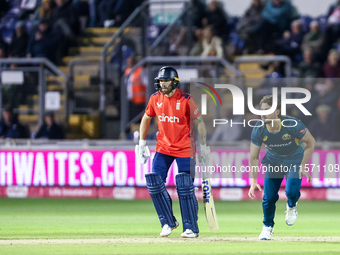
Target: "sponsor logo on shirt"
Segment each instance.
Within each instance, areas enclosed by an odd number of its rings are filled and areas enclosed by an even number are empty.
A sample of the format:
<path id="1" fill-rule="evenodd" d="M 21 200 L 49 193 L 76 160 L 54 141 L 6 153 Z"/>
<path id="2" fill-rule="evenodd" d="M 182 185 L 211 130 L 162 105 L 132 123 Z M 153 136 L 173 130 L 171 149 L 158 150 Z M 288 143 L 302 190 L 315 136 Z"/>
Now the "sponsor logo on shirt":
<path id="1" fill-rule="evenodd" d="M 304 134 L 306 132 L 306 128 L 305 128 L 301 130 L 300 129 L 300 133 Z"/>
<path id="2" fill-rule="evenodd" d="M 268 136 L 265 136 L 263 139 L 263 141 L 266 141 L 268 138 Z"/>
<path id="3" fill-rule="evenodd" d="M 157 108 L 162 108 L 162 104 L 164 103 L 160 103 L 156 102 L 157 106 Z"/>
<path id="4" fill-rule="evenodd" d="M 175 116 L 165 116 L 164 112 L 163 114 L 158 116 L 158 120 L 161 122 L 179 123 L 179 118 Z"/>
<path id="5" fill-rule="evenodd" d="M 282 137 L 283 140 L 287 140 L 291 139 L 291 136 L 288 134 L 284 134 Z"/>
<path id="6" fill-rule="evenodd" d="M 291 140 L 290 142 L 283 144 L 276 144 L 268 145 L 268 146 L 273 148 L 289 146 L 292 142 Z"/>

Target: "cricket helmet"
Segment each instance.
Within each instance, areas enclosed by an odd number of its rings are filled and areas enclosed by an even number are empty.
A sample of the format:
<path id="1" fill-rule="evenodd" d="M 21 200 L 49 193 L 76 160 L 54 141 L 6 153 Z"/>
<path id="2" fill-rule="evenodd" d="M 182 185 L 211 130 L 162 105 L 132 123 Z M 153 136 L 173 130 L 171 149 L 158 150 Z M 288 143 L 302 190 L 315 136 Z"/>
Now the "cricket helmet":
<path id="1" fill-rule="evenodd" d="M 178 87 L 179 85 L 179 77 L 177 71 L 173 67 L 167 66 L 165 66 L 159 69 L 158 75 L 155 79 L 155 81 L 154 86 L 157 91 L 160 90 L 161 90 L 160 84 L 160 80 L 165 79 L 171 79 L 172 81 L 172 89 L 174 89 Z"/>

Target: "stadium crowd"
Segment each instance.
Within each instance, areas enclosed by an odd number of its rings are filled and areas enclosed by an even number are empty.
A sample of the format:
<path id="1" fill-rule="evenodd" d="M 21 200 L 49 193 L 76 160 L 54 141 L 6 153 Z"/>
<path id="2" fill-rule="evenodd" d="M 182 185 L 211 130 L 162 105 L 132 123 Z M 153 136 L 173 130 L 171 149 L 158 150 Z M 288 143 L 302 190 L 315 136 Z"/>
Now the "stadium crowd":
<path id="1" fill-rule="evenodd" d="M 77 38 L 81 33 L 81 21 L 80 17 L 86 17 L 87 23 L 85 26 L 96 27 L 104 26 L 104 23 L 113 26 L 119 27 L 138 5 L 142 4 L 142 0 L 125 1 L 121 0 L 91 0 L 87 1 L 73 0 L 1 0 L 0 5 L 0 29 L 1 33 L 0 44 L 0 57 L 45 57 L 49 59 L 54 63 L 61 64 L 61 58 L 67 54 L 69 48 L 77 45 Z"/>
<path id="2" fill-rule="evenodd" d="M 192 10 L 191 23 L 193 27 L 191 31 L 195 37 L 195 42 L 190 52 L 191 56 L 213 56 L 224 57 L 232 62 L 234 56 L 249 54 L 262 55 L 286 55 L 291 59 L 293 67 L 293 77 L 299 78 L 292 82 L 294 86 L 304 87 L 311 91 L 312 98 L 306 105 L 307 110 L 312 113 L 312 117 L 303 115 L 300 111 L 292 110 L 288 113 L 301 119 L 313 132 L 314 137 L 318 140 L 329 141 L 336 141 L 340 140 L 338 132 L 340 125 L 339 117 L 340 107 L 340 87 L 337 80 L 340 76 L 339 48 L 340 42 L 340 1 L 336 1 L 329 9 L 328 14 L 317 17 L 301 16 L 289 0 L 271 0 L 265 1 L 253 0 L 251 4 L 242 17 L 228 17 L 220 1 L 212 1 L 207 5 L 199 0 L 192 0 Z M 271 79 L 265 80 L 260 88 L 266 88 L 265 92 L 270 95 L 272 86 L 286 86 L 283 82 L 272 80 L 286 77 L 283 63 L 274 62 L 261 65 L 268 75 L 264 76 Z M 225 141 L 229 142 L 241 140 L 249 140 L 251 129 L 239 127 L 231 128 L 226 132 L 224 127 L 215 131 L 211 136 L 212 141 Z M 169 55 L 180 55 L 176 52 L 183 39 L 183 33 L 179 32 L 175 41 L 170 39 Z M 222 110 L 221 117 L 228 118 L 231 110 L 227 107 Z M 328 130 L 329 135 L 325 135 L 323 130 Z M 318 128 L 327 125 L 327 129 Z M 223 135 L 226 133 L 234 135 Z"/>
<path id="3" fill-rule="evenodd" d="M 263 55 L 264 54 L 289 56 L 293 64 L 293 76 L 299 78 L 295 85 L 304 87 L 311 91 L 313 97 L 306 105 L 307 109 L 313 114 L 314 118 L 307 118 L 296 112 L 290 113 L 303 120 L 311 130 L 316 139 L 333 141 L 340 140 L 339 134 L 340 86 L 336 78 L 340 78 L 340 64 L 339 60 L 340 44 L 340 0 L 335 1 L 329 8 L 328 12 L 319 17 L 312 17 L 300 14 L 289 0 L 253 0 L 251 4 L 242 17 L 232 17 L 226 13 L 222 3 L 218 1 L 211 1 L 207 4 L 201 0 L 191 0 L 191 27 L 187 29 L 187 18 L 181 20 L 182 28 L 177 32 L 170 34 L 168 41 L 168 48 L 164 55 L 180 55 L 179 48 L 183 41 L 186 33 L 192 33 L 194 38 L 193 46 L 189 54 L 193 56 L 216 56 L 225 58 L 232 62 L 234 56 L 249 54 Z M 77 38 L 82 32 L 80 17 L 87 16 L 87 22 L 85 26 L 94 27 L 119 27 L 143 0 L 90 0 L 86 1 L 72 0 L 0 0 L 0 58 L 30 57 L 46 57 L 58 65 L 62 64 L 60 59 L 67 54 L 70 47 L 77 46 Z M 131 108 L 141 109 L 145 103 L 145 98 L 135 98 L 134 93 L 145 93 L 145 78 L 138 77 L 144 73 L 141 68 L 138 74 L 132 75 L 128 92 Z M 266 63 L 263 68 L 267 70 L 266 78 L 282 78 L 286 77 L 282 63 Z M 129 73 L 136 61 L 134 49 L 123 59 L 124 73 Z M 242 131 L 233 136 L 233 140 L 249 139 L 250 136 Z M 274 85 L 264 82 L 262 88 L 270 88 Z M 216 135 L 212 135 L 213 139 L 219 139 Z M 327 137 L 324 131 L 327 125 L 327 132 Z M 5 117 L 2 122 L 6 123 Z"/>

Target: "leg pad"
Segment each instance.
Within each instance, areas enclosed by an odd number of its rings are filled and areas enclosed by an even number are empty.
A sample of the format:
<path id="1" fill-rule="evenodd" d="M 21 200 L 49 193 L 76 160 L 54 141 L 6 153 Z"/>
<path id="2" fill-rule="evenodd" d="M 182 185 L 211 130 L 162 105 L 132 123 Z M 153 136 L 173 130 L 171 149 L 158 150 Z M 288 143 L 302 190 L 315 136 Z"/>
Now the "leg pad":
<path id="1" fill-rule="evenodd" d="M 176 176 L 176 186 L 180 203 L 181 212 L 183 224 L 183 232 L 187 229 L 191 229 L 195 233 L 199 233 L 198 224 L 197 225 L 198 215 L 198 203 L 195 195 L 193 183 L 192 179 L 188 173 L 181 173 Z"/>
<path id="2" fill-rule="evenodd" d="M 160 221 L 163 228 L 164 224 L 168 224 L 172 228 L 176 226 L 175 222 L 177 221 L 173 215 L 172 206 L 172 202 L 171 198 L 166 189 L 163 181 L 160 175 L 156 173 L 145 174 L 145 176 L 148 190 L 150 195 L 152 199 L 156 210 Z"/>

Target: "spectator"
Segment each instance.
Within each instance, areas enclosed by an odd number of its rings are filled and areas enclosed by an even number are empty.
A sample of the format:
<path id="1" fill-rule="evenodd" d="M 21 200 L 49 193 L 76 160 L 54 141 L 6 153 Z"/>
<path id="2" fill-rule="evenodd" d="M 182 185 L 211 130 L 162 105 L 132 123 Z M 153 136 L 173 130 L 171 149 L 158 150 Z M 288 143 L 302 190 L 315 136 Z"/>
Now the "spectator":
<path id="1" fill-rule="evenodd" d="M 322 48 L 322 54 L 323 60 L 326 60 L 328 52 L 332 48 L 334 43 L 336 43 L 340 35 L 340 0 L 338 0 L 333 4 L 331 5 L 328 11 L 327 18 L 327 27 L 325 31 L 325 39 Z"/>
<path id="2" fill-rule="evenodd" d="M 281 78 L 285 77 L 285 64 L 281 62 L 277 61 L 273 61 L 275 62 L 260 63 L 260 67 L 264 70 L 266 70 L 266 73 L 265 78 Z"/>
<path id="3" fill-rule="evenodd" d="M 30 58 L 33 57 L 46 57 L 48 56 L 49 48 L 48 41 L 47 39 L 41 31 L 36 31 L 31 37 L 29 41 L 27 49 L 27 53 L 26 57 Z"/>
<path id="4" fill-rule="evenodd" d="M 54 27 L 59 29 L 63 35 L 69 42 L 74 43 L 76 40 L 76 36 L 74 35 L 78 34 L 80 26 L 78 17 L 77 12 L 72 4 L 72 0 L 55 0 L 55 2 L 57 6 L 53 9 L 52 14 L 52 20 Z"/>
<path id="5" fill-rule="evenodd" d="M 203 27 L 205 22 L 206 22 L 205 18 L 207 17 L 207 9 L 206 5 L 201 2 L 201 0 L 191 0 L 192 5 L 191 12 L 191 17 L 189 17 L 190 22 L 190 26 L 192 26 L 194 31 L 190 31 L 187 27 L 189 26 L 187 23 L 188 20 L 187 15 L 182 19 L 182 26 L 178 34 L 172 38 L 170 38 L 170 46 L 169 50 L 171 55 L 177 55 L 176 50 L 178 47 L 182 42 L 186 33 L 197 33 L 196 30 L 200 31 Z"/>
<path id="6" fill-rule="evenodd" d="M 207 27 L 203 30 L 201 39 L 197 42 L 193 49 L 191 50 L 190 55 L 199 55 L 203 57 L 214 56 L 216 56 L 222 58 L 223 54 L 222 39 L 214 35 L 212 31 L 211 27 Z M 196 34 L 200 37 L 199 33 Z"/>
<path id="7" fill-rule="evenodd" d="M 13 112 L 11 108 L 5 108 L 3 112 L 3 118 L 0 123 L 0 138 L 11 138 L 15 139 L 20 138 L 26 138 L 25 132 L 25 128 L 20 124 L 17 118 L 17 116 L 13 115 Z"/>
<path id="8" fill-rule="evenodd" d="M 50 20 L 52 17 L 52 13 L 54 6 L 53 1 L 51 0 L 43 0 L 41 5 L 35 12 L 33 18 L 33 20 L 39 21 L 43 19 L 45 19 Z"/>
<path id="9" fill-rule="evenodd" d="M 202 42 L 203 40 L 203 29 L 196 29 L 195 32 L 195 36 L 197 40 L 197 41 L 191 50 L 189 55 L 192 56 L 197 56 L 201 55 L 201 54 L 203 50 Z"/>
<path id="10" fill-rule="evenodd" d="M 316 54 L 318 54 L 319 53 L 324 40 L 324 36 L 320 29 L 318 21 L 312 21 L 310 24 L 310 32 L 305 35 L 302 44 L 302 50 L 310 49 Z"/>
<path id="11" fill-rule="evenodd" d="M 313 78 L 306 78 L 302 80 L 301 80 L 304 84 L 305 85 L 301 84 L 303 88 L 303 86 L 308 90 L 309 90 L 311 94 L 311 98 L 308 102 L 304 103 L 304 107 L 312 114 L 310 115 L 306 115 L 299 110 L 296 114 L 292 115 L 295 116 L 299 119 L 307 126 L 312 120 L 316 113 L 315 110 L 319 103 L 320 98 L 318 93 L 315 89 L 315 79 Z M 305 96 L 304 94 L 300 93 L 296 93 L 293 98 L 304 98 Z"/>
<path id="12" fill-rule="evenodd" d="M 251 5 L 247 10 L 240 21 L 236 28 L 238 33 L 240 37 L 241 38 L 246 40 L 246 48 L 250 47 L 254 48 L 252 46 L 254 38 L 255 37 L 254 32 L 256 28 L 261 21 L 262 17 L 261 13 L 262 13 L 264 6 L 261 0 L 253 0 Z"/>
<path id="13" fill-rule="evenodd" d="M 109 27 L 114 25 L 115 21 L 113 15 L 114 17 L 113 11 L 117 2 L 117 0 L 103 0 L 98 3 L 98 11 L 100 15 L 99 16 L 99 24 L 100 26 Z"/>
<path id="14" fill-rule="evenodd" d="M 0 52 L 0 57 L 4 58 L 5 57 L 7 56 L 7 44 L 3 39 L 0 33 L 0 50 L 1 54 Z"/>
<path id="15" fill-rule="evenodd" d="M 119 73 L 124 73 L 127 67 L 127 61 L 128 57 L 132 56 L 136 51 L 136 47 L 135 43 L 132 39 L 127 37 L 121 36 L 119 45 L 113 50 L 112 57 L 110 61 L 112 63 L 116 66 L 118 74 Z"/>
<path id="16" fill-rule="evenodd" d="M 279 55 L 286 55 L 290 57 L 293 60 L 297 61 L 298 63 L 301 62 L 302 58 L 301 53 L 301 46 L 304 36 L 304 34 L 302 30 L 302 25 L 299 20 L 296 20 L 292 22 L 291 28 L 291 32 L 289 31 L 285 31 L 283 35 L 283 38 L 279 41 L 279 45 L 280 49 L 277 53 Z"/>
<path id="17" fill-rule="evenodd" d="M 339 53 L 334 49 L 333 49 L 329 52 L 328 57 L 328 61 L 326 62 L 325 63 L 323 67 L 324 75 L 327 78 L 340 78 L 340 68 L 339 57 Z"/>
<path id="18" fill-rule="evenodd" d="M 237 26 L 237 30 L 239 34 L 248 34 L 249 32 L 253 32 L 257 25 L 258 25 L 262 18 L 262 13 L 264 6 L 261 0 L 253 0 L 251 6 L 248 8 Z"/>
<path id="19" fill-rule="evenodd" d="M 44 19 L 39 22 L 39 24 L 36 28 L 32 30 L 27 50 L 27 57 L 45 57 L 49 59 L 55 64 L 58 51 L 58 46 L 62 45 L 66 42 L 59 40 L 60 37 L 58 32 L 51 29 L 49 25 L 49 20 Z"/>
<path id="20" fill-rule="evenodd" d="M 131 55 L 127 60 L 127 68 L 125 71 L 125 75 L 128 75 L 131 73 L 127 81 L 127 97 L 129 100 L 129 120 L 131 120 L 137 115 L 145 109 L 146 97 L 146 91 L 148 80 L 144 67 L 138 67 L 132 74 L 131 70 L 136 63 L 136 59 Z"/>
<path id="21" fill-rule="evenodd" d="M 110 27 L 114 26 L 117 27 L 121 26 L 126 19 L 127 19 L 137 6 L 141 4 L 141 0 L 137 1 L 115 0 L 103 0 L 105 1 L 101 1 L 98 5 L 98 10 L 100 14 L 100 25 L 106 27 Z"/>
<path id="22" fill-rule="evenodd" d="M 303 58 L 304 58 L 303 62 L 300 63 L 298 67 L 299 75 L 300 78 L 316 78 L 320 77 L 320 65 L 319 63 L 314 61 L 313 57 L 313 53 L 310 49 L 306 49 L 303 53 Z"/>
<path id="23" fill-rule="evenodd" d="M 7 0 L 0 0 L 0 21 L 4 15 L 5 16 L 8 11 L 10 8 L 10 2 Z"/>
<path id="24" fill-rule="evenodd" d="M 0 47 L 0 58 L 5 58 L 5 52 L 4 48 Z"/>
<path id="25" fill-rule="evenodd" d="M 259 95 L 264 96 L 270 93 L 271 93 L 273 88 L 280 88 L 285 86 L 285 81 L 283 78 L 282 80 L 283 76 L 280 72 L 275 71 L 271 73 L 269 73 L 264 77 L 267 79 L 264 79 L 263 83 L 260 88 L 262 89 L 258 91 L 258 93 Z M 276 67 L 275 66 L 275 62 L 274 64 L 274 68 L 278 68 Z"/>
<path id="26" fill-rule="evenodd" d="M 237 118 L 232 119 L 233 115 L 232 114 L 232 108 L 230 105 L 226 105 L 222 111 L 222 118 L 228 120 L 228 123 L 224 125 L 218 125 L 214 132 L 214 133 L 211 139 L 211 142 L 221 141 L 228 142 L 238 141 L 242 134 L 242 125 L 232 125 L 231 127 L 231 118 L 234 123 L 237 122 L 241 122 L 241 119 L 236 117 Z"/>
<path id="27" fill-rule="evenodd" d="M 335 3 L 331 4 L 328 10 L 327 17 L 328 19 L 337 8 L 340 7 L 340 0 L 336 0 Z"/>
<path id="28" fill-rule="evenodd" d="M 26 15 L 28 14 L 27 13 L 33 13 L 31 12 L 34 11 L 37 7 L 37 6 L 41 4 L 41 0 L 37 1 L 39 0 L 20 0 L 20 8 L 21 12 L 24 11 L 23 14 Z M 11 2 L 13 2 L 17 1 L 15 0 L 13 1 Z M 28 12 L 26 13 L 25 13 L 26 10 Z"/>
<path id="29" fill-rule="evenodd" d="M 113 8 L 114 26 L 117 27 L 118 27 L 122 25 L 123 23 L 130 15 L 134 10 L 134 6 L 129 3 L 132 1 L 121 0 L 117 0 L 116 3 L 114 10 Z"/>
<path id="30" fill-rule="evenodd" d="M 255 30 L 255 33 L 258 34 L 258 45 L 260 50 L 263 51 L 265 47 L 266 43 L 270 41 L 276 33 L 276 36 L 281 35 L 285 30 L 289 28 L 290 20 L 291 22 L 292 10 L 293 10 L 291 4 L 286 0 L 270 0 L 265 7 L 262 13 L 263 18 L 261 22 Z"/>
<path id="31" fill-rule="evenodd" d="M 229 34 L 229 32 L 227 28 L 228 21 L 227 20 L 227 16 L 222 8 L 224 8 L 219 6 L 219 2 L 215 1 L 212 1 L 209 5 L 209 10 L 207 14 L 207 17 L 202 20 L 204 26 L 208 25 L 212 27 L 212 30 L 215 35 L 226 40 Z"/>
<path id="32" fill-rule="evenodd" d="M 203 19 L 206 18 L 207 14 L 207 8 L 205 4 L 200 1 L 202 0 L 191 0 L 192 5 L 192 9 L 191 14 L 192 12 L 191 19 L 191 25 L 195 27 L 195 29 L 202 28 L 203 28 Z"/>
<path id="33" fill-rule="evenodd" d="M 320 105 L 316 108 L 317 118 L 311 121 L 310 125 L 308 127 L 309 130 L 316 140 L 327 141 L 336 141 L 338 138 L 338 129 L 336 121 L 335 113 L 332 113 L 332 108 L 327 105 L 324 104 Z"/>
<path id="34" fill-rule="evenodd" d="M 40 128 L 38 132 L 35 137 L 35 138 L 50 139 L 64 139 L 64 133 L 62 129 L 55 121 L 55 117 L 53 112 L 49 112 L 51 113 L 46 113 L 44 117 L 45 122 L 44 123 Z"/>
<path id="35" fill-rule="evenodd" d="M 11 44 L 9 46 L 9 51 L 8 53 L 9 57 L 16 57 L 21 58 L 26 56 L 27 45 L 29 40 L 29 38 L 24 29 L 24 25 L 22 21 L 19 21 L 16 25 L 15 33 L 14 34 L 12 38 Z"/>
<path id="36" fill-rule="evenodd" d="M 78 20 L 79 28 L 79 32 L 80 32 L 86 28 L 89 24 L 91 21 L 89 20 L 90 16 L 90 8 L 91 2 L 90 4 L 89 0 L 84 1 L 82 0 L 73 0 L 72 3 L 73 9 L 77 11 L 76 16 L 80 18 Z"/>
<path id="37" fill-rule="evenodd" d="M 334 108 L 335 110 L 339 94 L 339 86 L 335 87 L 333 79 L 324 79 L 323 82 L 316 84 L 315 88 L 319 95 L 319 104 L 324 104 L 329 105 L 332 109 Z"/>

